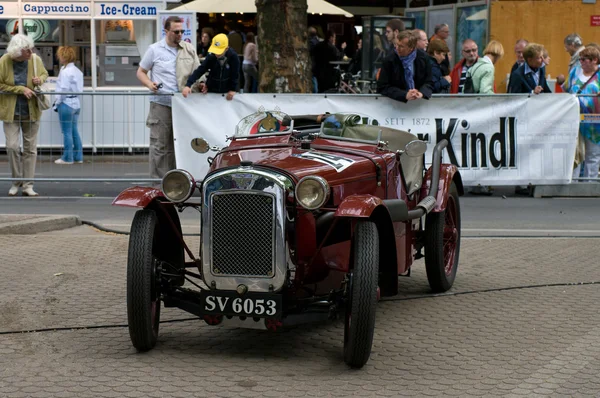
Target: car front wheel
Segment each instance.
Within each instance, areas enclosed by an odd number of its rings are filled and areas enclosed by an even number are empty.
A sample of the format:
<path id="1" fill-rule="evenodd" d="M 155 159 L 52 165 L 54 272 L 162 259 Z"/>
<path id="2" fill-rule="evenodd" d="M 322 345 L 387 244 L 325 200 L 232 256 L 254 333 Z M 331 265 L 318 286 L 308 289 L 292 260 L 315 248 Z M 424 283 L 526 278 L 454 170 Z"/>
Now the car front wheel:
<path id="1" fill-rule="evenodd" d="M 344 334 L 344 362 L 354 368 L 361 368 L 368 361 L 371 351 L 374 332 L 377 296 L 379 261 L 379 238 L 376 224 L 372 222 L 358 222 L 355 227 L 353 242 L 353 267 L 348 276 L 347 293 Z"/>
<path id="2" fill-rule="evenodd" d="M 430 287 L 435 292 L 445 292 L 451 288 L 455 279 L 457 271 L 459 259 L 461 226 L 459 197 L 457 188 L 454 182 L 451 183 L 447 205 L 444 211 L 437 213 L 430 213 L 426 216 L 425 237 L 425 263 L 427 276 Z"/>
<path id="3" fill-rule="evenodd" d="M 153 348 L 157 341 L 160 318 L 160 290 L 157 259 L 154 254 L 158 245 L 158 219 L 154 210 L 143 209 L 136 212 L 132 224 L 129 242 L 127 272 L 127 305 L 129 332 L 133 346 L 139 351 L 147 351 Z"/>

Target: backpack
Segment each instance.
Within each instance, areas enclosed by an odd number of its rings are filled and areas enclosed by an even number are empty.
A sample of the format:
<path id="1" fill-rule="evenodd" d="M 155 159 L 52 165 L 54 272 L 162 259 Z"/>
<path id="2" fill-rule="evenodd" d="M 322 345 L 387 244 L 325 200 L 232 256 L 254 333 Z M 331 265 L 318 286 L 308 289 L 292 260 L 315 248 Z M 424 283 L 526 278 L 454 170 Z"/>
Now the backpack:
<path id="1" fill-rule="evenodd" d="M 466 94 L 473 94 L 477 93 L 474 88 L 474 85 L 472 77 L 471 70 L 469 69 L 466 76 L 465 81 L 463 88 L 463 93 Z M 479 68 L 481 65 L 480 63 Z"/>

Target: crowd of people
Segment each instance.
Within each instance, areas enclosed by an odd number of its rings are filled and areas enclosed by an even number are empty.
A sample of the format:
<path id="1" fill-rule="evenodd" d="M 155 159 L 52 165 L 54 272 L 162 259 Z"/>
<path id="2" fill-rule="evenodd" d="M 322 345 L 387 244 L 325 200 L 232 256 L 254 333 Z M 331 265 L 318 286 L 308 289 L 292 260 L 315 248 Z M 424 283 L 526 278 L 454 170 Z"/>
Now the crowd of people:
<path id="1" fill-rule="evenodd" d="M 164 23 L 165 38 L 153 44 L 144 53 L 137 72 L 137 79 L 153 93 L 146 122 L 150 130 L 150 176 L 161 179 L 166 172 L 176 167 L 171 108 L 171 93 L 180 92 L 187 98 L 192 91 L 224 94 L 230 101 L 240 89 L 240 75 L 244 76 L 243 92 L 258 92 L 258 49 L 254 34 L 226 29 L 227 33 L 215 34 L 209 27 L 200 30 L 197 48 L 182 40 L 183 22 L 179 17 L 171 16 Z M 447 24 L 438 25 L 430 39 L 423 30 L 406 30 L 401 19 L 392 19 L 387 22 L 384 34 L 373 36 L 371 60 L 376 68 L 373 73 L 379 93 L 402 102 L 428 99 L 435 93 L 466 94 L 496 94 L 495 65 L 504 55 L 503 45 L 495 40 L 490 41 L 480 55 L 477 43 L 470 38 L 461 42 L 461 58 L 450 68 L 451 51 L 447 43 L 450 31 Z M 33 53 L 34 43 L 28 35 L 15 34 L 10 41 L 5 55 L 0 60 L 0 91 L 17 94 L 0 96 L 0 119 L 4 124 L 7 151 L 12 177 L 24 180 L 12 184 L 8 194 L 14 197 L 21 188 L 23 196 L 37 196 L 29 179 L 34 177 L 37 152 L 37 137 L 42 110 L 34 90 L 43 84 L 48 76 L 40 57 Z M 580 107 L 582 115 L 600 113 L 598 97 L 600 90 L 598 67 L 600 59 L 600 46 L 594 43 L 584 46 L 581 37 L 574 33 L 564 39 L 565 50 L 571 55 L 568 73 L 557 77 L 557 90 L 579 95 Z M 513 46 L 516 58 L 507 85 L 509 93 L 528 93 L 536 95 L 550 92 L 544 69 L 551 59 L 543 45 L 520 39 Z M 336 32 L 328 31 L 322 40 L 312 26 L 308 31 L 308 47 L 312 63 L 313 92 L 324 92 L 336 87 L 335 61 L 343 59 L 346 43 L 336 46 Z M 58 114 L 64 141 L 63 154 L 54 163 L 64 165 L 83 163 L 83 147 L 77 126 L 81 106 L 79 96 L 56 94 L 53 108 Z M 597 178 L 600 165 L 600 132 L 595 123 L 581 122 L 573 177 Z M 58 49 L 57 55 L 61 65 L 56 88 L 57 93 L 75 93 L 83 91 L 83 73 L 75 66 L 76 50 L 66 46 Z M 353 59 L 349 66 L 350 72 L 358 72 L 361 68 L 363 53 L 362 39 L 359 35 Z M 19 141 L 24 143 L 22 154 Z"/>
<path id="2" fill-rule="evenodd" d="M 495 65 L 504 55 L 503 45 L 495 40 L 488 42 L 480 57 L 477 43 L 471 39 L 463 40 L 461 47 L 461 58 L 450 72 L 447 63 L 450 53 L 446 42 L 448 29 L 447 24 L 436 25 L 435 34 L 427 41 L 422 30 L 393 30 L 393 40 L 395 51 L 387 55 L 381 67 L 377 81 L 378 92 L 393 99 L 404 102 L 430 98 L 433 93 L 468 94 L 493 94 L 497 92 L 494 79 Z M 600 166 L 600 131 L 595 123 L 585 122 L 585 114 L 600 114 L 599 98 L 600 86 L 598 67 L 600 56 L 600 46 L 594 43 L 584 46 L 579 34 L 573 33 L 564 38 L 565 49 L 571 56 L 568 74 L 557 76 L 557 92 L 566 92 L 579 95 L 580 111 L 584 117 L 581 123 L 573 174 L 574 178 L 597 178 Z M 507 86 L 507 93 L 525 93 L 537 95 L 552 92 L 546 79 L 546 66 L 550 61 L 550 57 L 543 44 L 531 43 L 524 39 L 519 39 L 514 46 L 516 61 L 512 67 Z M 481 187 L 475 193 L 491 194 L 490 187 Z M 530 194 L 526 188 L 517 187 L 517 193 Z"/>

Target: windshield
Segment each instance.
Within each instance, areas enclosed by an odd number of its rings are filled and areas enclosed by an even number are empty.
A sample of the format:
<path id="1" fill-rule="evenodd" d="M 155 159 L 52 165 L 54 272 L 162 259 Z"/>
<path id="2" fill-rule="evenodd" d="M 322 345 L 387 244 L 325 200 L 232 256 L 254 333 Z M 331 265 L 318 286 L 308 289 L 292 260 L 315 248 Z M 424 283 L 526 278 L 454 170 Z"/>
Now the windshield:
<path id="1" fill-rule="evenodd" d="M 378 144 L 381 139 L 381 129 L 377 126 L 366 124 L 362 124 L 362 117 L 356 114 L 340 113 L 332 114 L 325 118 L 321 125 L 321 135 L 326 138 L 330 138 L 355 141 Z"/>
<path id="2" fill-rule="evenodd" d="M 270 135 L 287 134 L 291 133 L 293 129 L 293 123 L 287 114 L 279 111 L 273 111 L 258 111 L 243 118 L 236 126 L 235 137 L 249 137 Z"/>

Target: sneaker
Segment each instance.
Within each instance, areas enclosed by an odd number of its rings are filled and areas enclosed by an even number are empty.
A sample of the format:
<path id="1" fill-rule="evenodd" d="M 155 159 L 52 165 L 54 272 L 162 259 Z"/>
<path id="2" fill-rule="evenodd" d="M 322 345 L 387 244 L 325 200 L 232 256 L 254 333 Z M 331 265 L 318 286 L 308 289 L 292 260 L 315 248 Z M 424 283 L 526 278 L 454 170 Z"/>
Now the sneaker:
<path id="1" fill-rule="evenodd" d="M 65 161 L 61 158 L 58 159 L 54 161 L 55 164 L 64 165 L 71 165 L 75 162 L 70 161 L 72 162 Z"/>
<path id="2" fill-rule="evenodd" d="M 39 196 L 39 194 L 38 193 L 34 191 L 32 187 L 26 187 L 28 188 L 23 188 L 22 193 L 23 196 L 28 196 L 32 197 Z"/>
<path id="3" fill-rule="evenodd" d="M 83 162 L 83 160 L 78 160 L 80 161 L 76 161 L 73 163 L 82 164 Z"/>
<path id="4" fill-rule="evenodd" d="M 15 185 L 12 185 L 8 193 L 8 196 L 16 196 L 18 194 L 19 186 Z"/>

